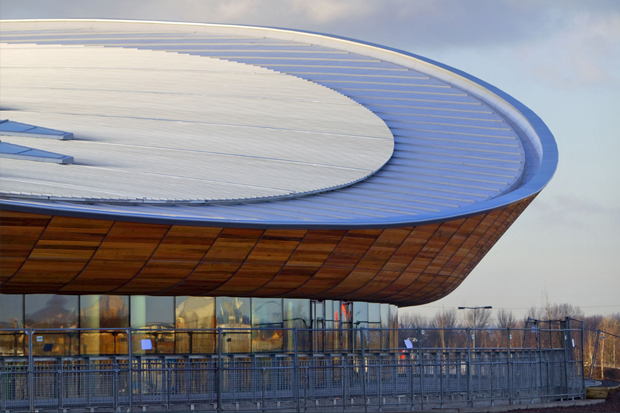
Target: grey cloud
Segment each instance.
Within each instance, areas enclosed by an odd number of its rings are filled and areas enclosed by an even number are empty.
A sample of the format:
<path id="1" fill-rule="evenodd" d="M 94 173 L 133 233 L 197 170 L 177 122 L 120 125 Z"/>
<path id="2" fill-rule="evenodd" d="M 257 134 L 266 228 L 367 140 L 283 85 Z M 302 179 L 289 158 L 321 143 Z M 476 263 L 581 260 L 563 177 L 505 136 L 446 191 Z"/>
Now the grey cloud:
<path id="1" fill-rule="evenodd" d="M 442 48 L 463 47 L 492 47 L 523 42 L 545 37 L 568 26 L 577 14 L 602 15 L 620 14 L 620 2 L 603 0 L 585 2 L 581 1 L 487 0 L 454 1 L 450 0 L 316 0 L 312 1 L 302 0 L 158 0 L 138 1 L 118 0 L 96 1 L 70 0 L 3 0 L 0 12 L 4 18 L 113 18 L 224 23 L 273 26 L 323 32 L 406 48 L 414 46 Z"/>

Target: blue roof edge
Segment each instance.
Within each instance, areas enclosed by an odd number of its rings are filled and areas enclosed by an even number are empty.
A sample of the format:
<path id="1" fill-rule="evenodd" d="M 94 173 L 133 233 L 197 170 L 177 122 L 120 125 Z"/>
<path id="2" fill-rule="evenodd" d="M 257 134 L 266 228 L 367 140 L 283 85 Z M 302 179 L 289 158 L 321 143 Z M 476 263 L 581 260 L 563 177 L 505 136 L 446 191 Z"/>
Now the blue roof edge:
<path id="1" fill-rule="evenodd" d="M 96 209 L 86 209 L 84 204 L 77 204 L 49 202 L 39 202 L 30 200 L 0 199 L 0 209 L 18 212 L 25 212 L 110 220 L 181 225 L 225 227 L 302 229 L 363 229 L 413 226 L 429 224 L 464 218 L 485 213 L 514 204 L 537 194 L 544 189 L 553 177 L 557 169 L 559 154 L 557 144 L 553 135 L 541 118 L 525 105 L 504 91 L 474 76 L 445 64 L 402 50 L 346 37 L 309 31 L 260 26 L 216 24 L 222 26 L 233 26 L 250 28 L 279 30 L 303 34 L 318 35 L 338 40 L 348 41 L 397 53 L 431 64 L 477 84 L 490 91 L 510 104 L 525 117 L 539 137 L 542 149 L 542 157 L 536 174 L 526 183 L 513 191 L 490 200 L 481 202 L 474 205 L 456 210 L 452 213 L 443 213 L 439 215 L 425 215 L 416 220 L 406 219 L 403 215 L 392 218 L 369 218 L 334 221 L 277 221 L 261 222 L 249 220 L 229 220 L 203 219 L 186 216 L 171 217 L 170 209 L 175 206 L 169 206 L 160 214 L 151 213 L 155 207 L 149 209 L 149 214 L 132 213 L 125 211 L 103 211 Z M 15 20 L 0 20 L 1 22 L 54 21 L 86 21 L 152 23 L 156 22 L 137 20 L 95 19 L 17 19 Z M 217 25 L 209 23 L 169 22 L 162 21 L 159 23 L 173 23 L 183 25 Z"/>

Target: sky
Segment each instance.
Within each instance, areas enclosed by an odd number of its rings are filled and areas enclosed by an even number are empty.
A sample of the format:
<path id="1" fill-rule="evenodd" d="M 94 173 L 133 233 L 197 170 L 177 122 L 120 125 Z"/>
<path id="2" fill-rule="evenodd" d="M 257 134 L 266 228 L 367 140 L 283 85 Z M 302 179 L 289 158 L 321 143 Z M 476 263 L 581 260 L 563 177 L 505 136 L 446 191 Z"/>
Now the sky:
<path id="1" fill-rule="evenodd" d="M 620 313 L 620 0 L 553 1 L 541 0 L 420 0 L 103 0 L 1 0 L 0 18 L 108 18 L 258 25 L 313 31 L 353 38 L 409 51 L 455 67 L 493 84 L 522 102 L 540 116 L 554 134 L 559 147 L 560 161 L 555 177 L 454 293 L 435 303 L 400 310 L 430 316 L 439 310 L 463 306 L 490 306 L 512 310 L 520 318 L 531 306 L 541 306 L 545 296 L 552 303 L 569 303 L 579 306 L 586 315 Z"/>

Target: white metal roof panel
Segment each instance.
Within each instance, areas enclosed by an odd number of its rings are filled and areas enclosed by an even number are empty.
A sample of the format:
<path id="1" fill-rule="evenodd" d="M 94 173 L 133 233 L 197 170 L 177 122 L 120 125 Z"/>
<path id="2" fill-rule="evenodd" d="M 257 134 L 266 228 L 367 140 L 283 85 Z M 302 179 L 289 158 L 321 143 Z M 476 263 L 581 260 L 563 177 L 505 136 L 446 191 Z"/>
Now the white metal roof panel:
<path id="1" fill-rule="evenodd" d="M 299 223 L 312 226 L 379 226 L 438 220 L 475 213 L 521 199 L 536 192 L 549 180 L 557 162 L 557 151 L 552 137 L 542 122 L 521 104 L 502 92 L 460 72 L 406 53 L 327 36 L 253 27 L 96 21 L 60 21 L 56 22 L 16 22 L 3 28 L 3 41 L 18 42 L 25 52 L 34 46 L 63 51 L 63 45 L 73 44 L 72 48 L 136 48 L 133 53 L 155 50 L 172 51 L 211 61 L 233 61 L 258 69 L 267 69 L 322 85 L 361 104 L 383 120 L 394 136 L 394 154 L 385 165 L 361 181 L 334 191 L 292 199 L 224 206 L 213 205 L 185 206 L 181 203 L 165 206 L 92 204 L 87 206 L 57 202 L 51 207 L 73 214 L 119 215 L 129 219 L 187 222 L 210 222 L 223 225 L 295 226 Z M 251 89 L 237 88 L 233 82 L 224 86 L 204 85 L 200 99 L 208 99 L 223 92 L 228 110 L 236 105 L 236 99 L 250 100 Z M 294 135 L 298 130 L 291 128 L 273 128 L 252 150 L 278 151 L 268 142 L 277 142 L 280 135 Z M 234 123 L 241 123 L 255 116 L 254 107 L 243 107 Z M 112 126 L 104 124 L 97 139 L 119 139 L 111 137 Z M 23 116 L 33 116 L 37 113 L 49 120 L 64 113 L 24 112 Z M 185 123 L 184 112 L 169 111 L 170 123 L 177 117 Z M 320 132 L 328 140 L 334 125 L 326 123 Z M 36 202 L 12 200 L 26 208 L 36 208 Z M 43 33 L 35 30 L 19 31 L 34 25 L 50 31 Z M 132 83 L 117 84 L 130 94 Z M 49 67 L 69 67 L 61 61 L 55 61 Z M 201 130 L 196 130 L 192 143 L 200 140 Z M 118 113 L 131 107 L 130 101 Z M 265 182 L 264 177 L 258 174 L 257 181 Z M 136 119 L 143 123 L 154 119 Z M 142 70 L 149 77 L 147 67 Z"/>

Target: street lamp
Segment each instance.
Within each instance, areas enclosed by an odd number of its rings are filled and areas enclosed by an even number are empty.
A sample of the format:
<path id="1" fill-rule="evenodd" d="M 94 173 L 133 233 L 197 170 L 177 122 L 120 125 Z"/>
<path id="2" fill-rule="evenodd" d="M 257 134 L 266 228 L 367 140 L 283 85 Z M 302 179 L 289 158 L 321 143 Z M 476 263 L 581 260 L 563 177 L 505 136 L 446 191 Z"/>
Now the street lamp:
<path id="1" fill-rule="evenodd" d="M 472 326 L 474 330 L 472 335 L 473 343 L 473 347 L 475 350 L 475 338 L 476 318 L 476 310 L 483 309 L 492 309 L 492 306 L 485 306 L 471 307 L 467 307 L 461 306 L 463 307 L 457 307 L 459 311 L 460 310 L 464 310 L 468 309 L 473 310 L 473 326 Z"/>

